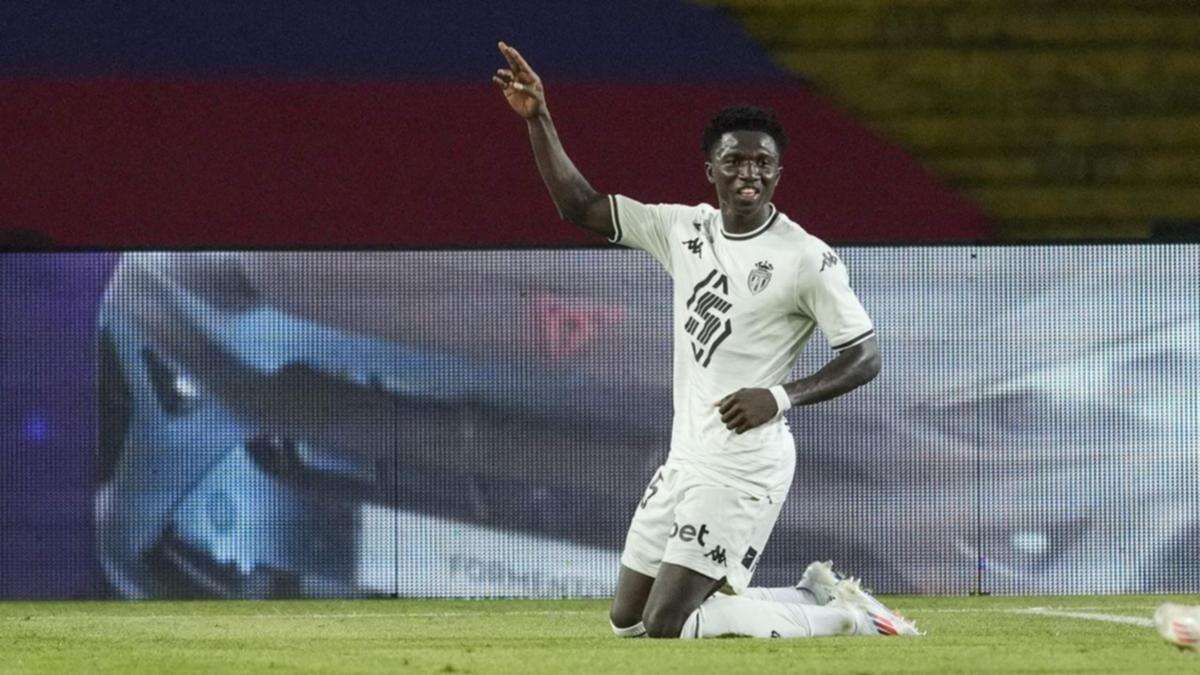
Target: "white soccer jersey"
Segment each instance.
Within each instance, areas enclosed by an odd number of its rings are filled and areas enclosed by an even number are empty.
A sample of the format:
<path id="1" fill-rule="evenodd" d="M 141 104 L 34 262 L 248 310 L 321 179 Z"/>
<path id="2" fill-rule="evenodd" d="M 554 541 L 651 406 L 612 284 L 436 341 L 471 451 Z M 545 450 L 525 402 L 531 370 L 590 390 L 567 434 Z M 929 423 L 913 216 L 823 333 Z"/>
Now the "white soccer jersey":
<path id="1" fill-rule="evenodd" d="M 723 425 L 715 402 L 743 387 L 768 387 L 784 383 L 814 328 L 819 327 L 834 350 L 843 350 L 874 336 L 872 323 L 850 286 L 846 267 L 828 246 L 774 209 L 765 223 L 755 231 L 735 235 L 724 232 L 720 211 L 708 205 L 647 205 L 616 194 L 611 198 L 615 243 L 647 251 L 663 265 L 674 280 L 673 391 L 674 417 L 668 465 L 683 466 L 721 482 L 758 494 L 783 498 L 791 483 L 796 449 L 783 415 L 740 436 Z"/>

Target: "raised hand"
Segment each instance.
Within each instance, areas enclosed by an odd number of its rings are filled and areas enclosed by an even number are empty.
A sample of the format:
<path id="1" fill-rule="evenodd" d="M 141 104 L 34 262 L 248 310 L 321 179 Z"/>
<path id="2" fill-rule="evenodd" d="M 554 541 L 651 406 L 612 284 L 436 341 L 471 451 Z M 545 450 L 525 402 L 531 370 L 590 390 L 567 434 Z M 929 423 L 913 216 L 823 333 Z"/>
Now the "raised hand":
<path id="1" fill-rule="evenodd" d="M 510 106 L 523 118 L 529 119 L 543 113 L 546 109 L 544 89 L 541 80 L 516 49 L 503 42 L 498 42 L 499 50 L 509 64 L 509 68 L 498 69 L 492 79 L 501 89 Z"/>
<path id="2" fill-rule="evenodd" d="M 715 404 L 719 409 L 722 423 L 729 429 L 741 434 L 770 420 L 779 412 L 779 407 L 770 391 L 762 388 L 743 388 L 725 397 Z"/>

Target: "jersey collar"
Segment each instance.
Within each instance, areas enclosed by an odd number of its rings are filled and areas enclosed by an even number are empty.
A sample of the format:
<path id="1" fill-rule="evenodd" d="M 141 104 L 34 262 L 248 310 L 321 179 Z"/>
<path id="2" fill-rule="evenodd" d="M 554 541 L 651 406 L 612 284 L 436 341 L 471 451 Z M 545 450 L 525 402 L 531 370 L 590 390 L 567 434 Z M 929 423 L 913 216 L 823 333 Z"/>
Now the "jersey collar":
<path id="1" fill-rule="evenodd" d="M 735 234 L 725 231 L 722 221 L 720 229 L 724 238 L 731 240 L 746 240 L 757 236 L 768 230 L 778 217 L 779 213 L 776 207 L 772 204 L 768 204 L 771 210 L 770 215 L 762 225 L 755 229 L 748 232 Z"/>

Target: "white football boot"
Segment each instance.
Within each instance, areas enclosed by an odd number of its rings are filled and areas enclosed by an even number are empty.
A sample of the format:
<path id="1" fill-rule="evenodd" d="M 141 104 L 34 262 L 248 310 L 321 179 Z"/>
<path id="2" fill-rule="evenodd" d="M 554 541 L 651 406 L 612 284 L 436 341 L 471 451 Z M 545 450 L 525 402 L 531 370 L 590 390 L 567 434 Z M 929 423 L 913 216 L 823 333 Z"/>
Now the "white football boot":
<path id="1" fill-rule="evenodd" d="M 804 572 L 801 579 L 795 587 L 800 590 L 806 590 L 813 595 L 816 605 L 825 605 L 834 599 L 834 593 L 837 583 L 843 578 L 832 569 L 832 561 L 815 561 L 808 566 Z"/>
<path id="2" fill-rule="evenodd" d="M 897 636 L 917 636 L 922 635 L 914 623 L 888 608 L 864 590 L 857 579 L 847 578 L 838 582 L 834 591 L 834 600 L 831 605 L 850 609 L 859 615 L 857 634 L 864 635 Z"/>
<path id="3" fill-rule="evenodd" d="M 1180 605 L 1172 603 L 1165 603 L 1158 608 L 1154 616 L 1155 625 L 1162 637 L 1179 648 L 1200 651 L 1200 607 Z"/>

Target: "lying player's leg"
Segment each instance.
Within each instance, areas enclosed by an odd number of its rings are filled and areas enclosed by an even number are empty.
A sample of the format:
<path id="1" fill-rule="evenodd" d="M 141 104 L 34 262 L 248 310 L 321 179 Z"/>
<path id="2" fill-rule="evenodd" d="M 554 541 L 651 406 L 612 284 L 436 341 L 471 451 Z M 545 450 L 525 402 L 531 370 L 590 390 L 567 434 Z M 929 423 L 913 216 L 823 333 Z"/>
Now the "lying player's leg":
<path id="1" fill-rule="evenodd" d="M 834 589 L 841 578 L 832 568 L 831 562 L 815 561 L 807 567 L 800 580 L 795 586 L 783 587 L 750 587 L 737 594 L 742 597 L 788 603 L 823 606 L 828 604 L 833 598 Z M 729 588 L 729 593 L 733 595 L 733 590 Z"/>
<path id="2" fill-rule="evenodd" d="M 690 615 L 682 627 L 680 638 L 704 638 L 734 636 L 769 638 L 800 638 L 863 634 L 872 634 L 870 620 L 866 613 L 836 601 L 822 606 L 754 599 L 740 596 L 719 594 L 707 600 Z"/>
<path id="3" fill-rule="evenodd" d="M 882 636 L 919 635 L 915 625 L 863 593 L 853 579 L 838 584 L 834 599 L 827 605 L 819 606 L 754 599 L 740 596 L 718 595 L 704 602 L 686 621 L 680 634 L 684 638 L 701 638 L 735 636 L 770 638 L 801 638 L 843 635 Z"/>
<path id="4" fill-rule="evenodd" d="M 862 634 L 877 635 L 871 618 L 866 612 L 836 601 L 824 607 L 752 599 L 713 593 L 726 582 L 676 564 L 664 562 L 652 587 L 643 615 L 647 636 L 659 638 L 697 638 L 735 636 L 774 638 L 791 638 Z"/>
<path id="5" fill-rule="evenodd" d="M 859 618 L 859 629 L 865 629 L 867 634 L 896 635 L 919 635 L 915 625 L 883 604 L 862 587 L 857 579 L 844 577 L 833 571 L 831 561 L 824 562 L 816 561 L 807 567 L 801 580 L 795 587 L 773 588 L 746 588 L 738 597 L 753 600 L 765 600 L 788 604 L 821 606 L 852 609 Z"/>
<path id="6" fill-rule="evenodd" d="M 838 584 L 847 578 L 833 570 L 831 561 L 814 561 L 807 566 L 799 582 L 793 586 L 781 587 L 749 587 L 738 593 L 728 586 L 722 589 L 724 593 L 749 598 L 810 605 L 826 605 L 834 598 L 834 591 Z"/>

